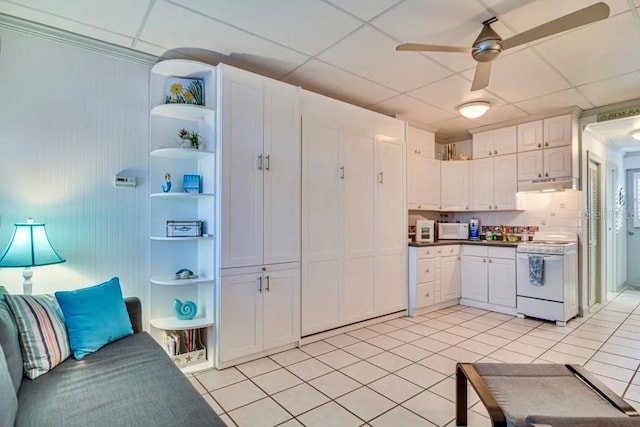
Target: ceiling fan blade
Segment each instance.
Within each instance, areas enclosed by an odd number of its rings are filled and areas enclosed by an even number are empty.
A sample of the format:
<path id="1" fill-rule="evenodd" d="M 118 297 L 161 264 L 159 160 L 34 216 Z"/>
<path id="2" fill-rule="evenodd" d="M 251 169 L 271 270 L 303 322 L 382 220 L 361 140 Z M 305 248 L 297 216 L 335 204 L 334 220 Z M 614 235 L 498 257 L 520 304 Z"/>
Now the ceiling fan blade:
<path id="1" fill-rule="evenodd" d="M 548 22 L 539 26 L 523 32 L 505 40 L 501 44 L 503 50 L 511 48 L 537 40 L 545 37 L 571 29 L 607 18 L 610 12 L 609 6 L 606 3 L 600 2 L 593 5 Z"/>
<path id="2" fill-rule="evenodd" d="M 421 51 L 444 52 L 471 53 L 471 48 L 459 47 L 446 46 L 426 44 L 412 43 L 407 43 L 396 46 L 396 51 Z"/>
<path id="3" fill-rule="evenodd" d="M 482 89 L 488 86 L 490 78 L 491 68 L 491 62 L 479 62 L 476 67 L 475 73 L 471 89 L 471 91 L 474 91 Z"/>

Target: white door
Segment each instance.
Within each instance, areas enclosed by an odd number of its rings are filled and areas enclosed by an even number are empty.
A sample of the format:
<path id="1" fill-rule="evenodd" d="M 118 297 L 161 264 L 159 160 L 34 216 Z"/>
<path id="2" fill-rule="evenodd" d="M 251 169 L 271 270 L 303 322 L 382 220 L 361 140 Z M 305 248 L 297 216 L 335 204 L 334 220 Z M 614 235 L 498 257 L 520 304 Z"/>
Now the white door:
<path id="1" fill-rule="evenodd" d="M 410 210 L 420 208 L 420 174 L 422 171 L 422 162 L 420 157 L 416 155 L 407 155 L 407 208 Z"/>
<path id="2" fill-rule="evenodd" d="M 339 298 L 341 243 L 340 235 L 341 211 L 341 172 L 339 162 L 339 151 L 340 139 L 338 130 L 304 117 L 302 125 L 302 201 L 303 222 L 302 239 L 302 334 L 305 335 L 335 327 L 339 319 Z"/>
<path id="3" fill-rule="evenodd" d="M 407 290 L 406 254 L 407 250 L 406 240 L 405 175 L 405 165 L 404 142 L 385 139 L 377 139 L 375 143 L 376 151 L 376 211 L 375 244 L 376 248 L 375 299 L 375 312 L 383 313 L 406 309 L 408 301 Z"/>
<path id="4" fill-rule="evenodd" d="M 473 159 L 479 159 L 488 157 L 493 156 L 494 138 L 494 131 L 490 130 L 473 134 L 472 139 L 472 151 Z"/>
<path id="5" fill-rule="evenodd" d="M 498 156 L 493 159 L 493 169 L 494 173 L 493 180 L 493 193 L 494 209 L 501 210 L 515 210 L 515 199 L 517 191 L 517 154 L 510 154 L 512 155 Z"/>
<path id="6" fill-rule="evenodd" d="M 469 193 L 470 161 L 443 161 L 441 164 L 441 189 L 442 211 L 464 211 L 469 210 L 470 202 Z"/>
<path id="7" fill-rule="evenodd" d="M 225 362 L 262 351 L 263 347 L 262 318 L 263 313 L 262 300 L 264 289 L 262 274 L 258 273 L 222 276 L 221 283 L 219 309 L 221 310 L 220 317 L 220 323 L 217 329 L 219 333 L 219 341 L 218 356 L 219 362 Z"/>
<path id="8" fill-rule="evenodd" d="M 595 162 L 593 159 L 589 159 L 588 163 L 587 180 L 588 184 L 587 193 L 587 205 L 589 214 L 587 218 L 588 246 L 588 301 L 589 307 L 598 301 L 600 278 L 600 251 L 599 236 L 601 228 L 601 214 L 600 167 L 600 163 Z"/>
<path id="9" fill-rule="evenodd" d="M 471 210 L 489 210 L 493 209 L 494 199 L 494 158 L 486 158 L 482 159 L 475 159 L 471 161 Z"/>
<path id="10" fill-rule="evenodd" d="M 440 208 L 441 189 L 440 176 L 440 167 L 441 161 L 434 159 L 421 159 L 419 163 L 420 164 L 418 177 L 419 179 L 420 208 L 427 210 L 439 210 Z"/>
<path id="11" fill-rule="evenodd" d="M 374 138 L 357 135 L 346 131 L 340 131 L 341 147 L 341 164 L 344 168 L 342 173 L 343 197 L 342 195 L 343 218 L 341 235 L 343 239 L 343 256 L 340 317 L 342 324 L 350 323 L 370 317 L 374 310 L 375 234 L 375 189 Z"/>
<path id="12" fill-rule="evenodd" d="M 263 318 L 262 322 L 264 339 L 263 346 L 265 350 L 296 342 L 300 339 L 300 270 L 297 268 L 263 272 Z"/>
<path id="13" fill-rule="evenodd" d="M 543 121 L 541 120 L 530 122 L 517 125 L 517 143 L 518 153 L 525 151 L 537 150 L 543 148 Z"/>
<path id="14" fill-rule="evenodd" d="M 571 145 L 572 141 L 571 133 L 572 117 L 571 115 L 566 115 L 562 116 L 550 118 L 544 120 L 544 147 L 556 147 L 568 145 Z"/>
<path id="15" fill-rule="evenodd" d="M 300 262 L 300 116 L 298 104 L 299 91 L 297 87 L 278 82 L 268 81 L 265 83 L 264 102 L 264 166 L 264 264 Z"/>
<path id="16" fill-rule="evenodd" d="M 560 147 L 547 149 L 544 150 L 544 168 L 545 170 L 544 177 L 547 178 L 570 177 L 572 172 L 572 157 L 571 146 Z"/>
<path id="17" fill-rule="evenodd" d="M 488 299 L 489 303 L 512 307 L 516 307 L 516 265 L 515 260 L 511 259 L 489 258 L 488 277 Z"/>
<path id="18" fill-rule="evenodd" d="M 517 171 L 518 177 L 518 181 L 525 181 L 542 178 L 543 174 L 543 151 L 541 150 L 534 151 L 520 152 L 517 155 L 518 166 Z"/>
<path id="19" fill-rule="evenodd" d="M 517 130 L 516 126 L 511 126 L 503 128 L 494 129 L 493 154 L 498 156 L 516 153 L 517 149 Z"/>
<path id="20" fill-rule="evenodd" d="M 442 295 L 441 300 L 446 301 L 453 299 L 460 298 L 461 294 L 461 266 L 462 264 L 460 256 L 449 256 L 447 257 L 442 257 L 441 262 L 441 269 L 442 273 L 441 282 Z"/>
<path id="21" fill-rule="evenodd" d="M 221 249 L 221 268 L 262 265 L 263 261 L 263 171 L 264 167 L 263 148 L 263 87 L 261 78 L 248 72 L 228 67 L 222 67 L 221 120 L 219 131 L 222 139 L 222 148 Z"/>
<path id="22" fill-rule="evenodd" d="M 465 298 L 477 301 L 484 302 L 488 302 L 488 284 L 487 280 L 488 274 L 488 266 L 486 257 L 467 256 L 462 256 L 462 281 L 461 292 L 462 298 Z"/>
<path id="23" fill-rule="evenodd" d="M 626 282 L 631 285 L 640 286 L 640 262 L 638 262 L 638 255 L 640 252 L 640 169 L 629 169 L 627 172 L 627 179 L 626 184 L 627 188 L 626 197 L 626 218 L 627 240 L 626 238 L 627 248 L 626 271 L 627 278 Z"/>

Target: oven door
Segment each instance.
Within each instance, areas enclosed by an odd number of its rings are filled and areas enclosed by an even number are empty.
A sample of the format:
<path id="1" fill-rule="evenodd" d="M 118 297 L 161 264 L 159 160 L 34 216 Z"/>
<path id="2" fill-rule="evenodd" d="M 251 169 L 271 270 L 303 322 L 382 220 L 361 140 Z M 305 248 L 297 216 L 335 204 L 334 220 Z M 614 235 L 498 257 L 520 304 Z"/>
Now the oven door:
<path id="1" fill-rule="evenodd" d="M 546 300 L 563 302 L 564 289 L 564 255 L 543 255 L 520 253 L 517 256 L 517 295 L 522 296 Z M 543 256 L 543 277 L 542 286 L 532 285 L 529 282 L 529 255 Z"/>

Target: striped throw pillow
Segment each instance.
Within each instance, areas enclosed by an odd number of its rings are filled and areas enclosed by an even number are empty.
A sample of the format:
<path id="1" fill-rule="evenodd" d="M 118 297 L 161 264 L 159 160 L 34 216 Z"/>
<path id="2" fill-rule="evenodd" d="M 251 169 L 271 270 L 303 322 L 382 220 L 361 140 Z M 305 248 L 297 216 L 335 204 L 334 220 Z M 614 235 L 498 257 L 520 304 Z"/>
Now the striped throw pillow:
<path id="1" fill-rule="evenodd" d="M 62 311 L 53 295 L 7 295 L 3 295 L 13 315 L 18 328 L 23 361 L 24 371 L 27 376 L 32 379 L 46 373 L 66 359 L 71 354 L 67 332 Z"/>

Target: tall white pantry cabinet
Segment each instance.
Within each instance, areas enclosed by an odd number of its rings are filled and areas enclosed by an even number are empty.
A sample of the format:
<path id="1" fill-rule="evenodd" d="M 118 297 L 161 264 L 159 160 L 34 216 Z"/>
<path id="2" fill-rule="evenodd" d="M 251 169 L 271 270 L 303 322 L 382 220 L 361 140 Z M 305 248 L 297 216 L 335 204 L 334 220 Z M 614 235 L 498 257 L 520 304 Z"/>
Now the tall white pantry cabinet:
<path id="1" fill-rule="evenodd" d="M 218 65 L 219 129 L 221 167 L 221 281 L 218 289 L 217 338 L 217 368 L 225 367 L 274 349 L 291 347 L 299 342 L 300 332 L 300 131 L 299 88 L 225 65 Z"/>
<path id="2" fill-rule="evenodd" d="M 403 122 L 302 90 L 302 336 L 407 309 L 406 261 L 405 160 L 404 128 Z"/>

